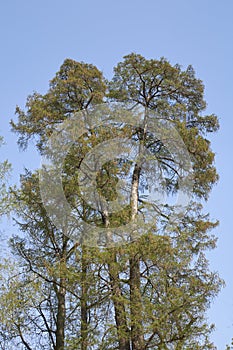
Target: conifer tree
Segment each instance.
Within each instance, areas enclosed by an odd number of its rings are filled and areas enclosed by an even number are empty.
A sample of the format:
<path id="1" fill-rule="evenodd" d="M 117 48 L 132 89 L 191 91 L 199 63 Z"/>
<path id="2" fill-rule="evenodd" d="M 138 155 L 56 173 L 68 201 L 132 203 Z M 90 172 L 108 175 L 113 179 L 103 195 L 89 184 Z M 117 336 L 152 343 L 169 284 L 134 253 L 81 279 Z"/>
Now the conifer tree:
<path id="1" fill-rule="evenodd" d="M 65 159 L 63 170 L 63 187 L 66 198 L 80 219 L 107 230 L 136 220 L 146 214 L 147 207 L 143 188 L 149 187 L 147 175 L 151 171 L 141 163 L 119 158 L 106 162 L 97 175 L 97 188 L 108 202 L 116 198 L 116 184 L 126 175 L 129 180 L 130 194 L 128 204 L 117 213 L 92 208 L 81 196 L 77 174 L 85 155 L 102 142 L 115 137 L 128 137 L 138 146 L 139 152 L 142 146 L 146 149 L 151 159 L 155 159 L 166 178 L 162 189 L 172 197 L 179 189 L 179 168 L 163 142 L 152 134 L 147 127 L 149 118 L 158 117 L 171 123 L 175 127 L 189 152 L 193 171 L 193 186 L 190 194 L 192 201 L 173 222 L 169 219 L 174 213 L 174 207 L 168 204 L 159 206 L 150 203 L 156 213 L 156 223 L 136 239 L 133 231 L 129 244 L 109 247 L 103 249 L 72 241 L 68 232 L 57 229 L 43 206 L 38 185 L 38 174 L 27 173 L 22 176 L 21 187 L 13 193 L 20 208 L 17 213 L 17 224 L 24 236 L 12 238 L 11 245 L 22 266 L 19 291 L 34 287 L 35 295 L 29 302 L 21 293 L 22 300 L 18 307 L 21 311 L 22 318 L 14 330 L 14 337 L 28 349 L 81 350 L 98 349 L 141 350 L 152 349 L 215 349 L 209 338 L 212 327 L 205 318 L 207 308 L 222 286 L 222 282 L 216 273 L 210 272 L 204 250 L 214 248 L 217 240 L 208 232 L 218 225 L 202 212 L 201 200 L 206 200 L 218 177 L 214 164 L 214 155 L 206 135 L 219 129 L 216 115 L 204 115 L 206 104 L 203 98 L 204 87 L 191 66 L 184 70 L 178 65 L 172 66 L 165 58 L 147 60 L 139 54 L 129 54 L 115 67 L 113 79 L 108 83 L 97 68 L 92 65 L 67 59 L 50 83 L 48 92 L 44 95 L 36 93 L 28 97 L 25 112 L 17 106 L 16 113 L 19 119 L 11 124 L 13 129 L 19 136 L 19 147 L 26 148 L 29 140 L 34 138 L 38 150 L 44 154 L 46 141 L 57 128 L 74 113 L 81 111 L 88 112 L 104 101 L 120 102 L 128 106 L 139 106 L 143 111 L 144 119 L 140 127 L 110 124 L 104 128 L 89 129 L 75 144 Z M 33 329 L 35 336 L 29 337 Z"/>

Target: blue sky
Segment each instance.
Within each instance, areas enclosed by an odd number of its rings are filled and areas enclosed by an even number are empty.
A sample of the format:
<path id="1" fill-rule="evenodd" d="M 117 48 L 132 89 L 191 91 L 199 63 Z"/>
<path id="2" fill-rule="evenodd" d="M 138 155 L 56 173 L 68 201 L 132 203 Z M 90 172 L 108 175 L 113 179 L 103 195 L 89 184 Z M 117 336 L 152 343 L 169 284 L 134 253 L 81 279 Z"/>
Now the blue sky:
<path id="1" fill-rule="evenodd" d="M 0 94 L 1 98 L 0 111 L 1 120 L 0 132 L 5 138 L 8 144 L 1 150 L 0 159 L 8 158 L 12 162 L 14 169 L 14 180 L 16 182 L 24 166 L 35 168 L 39 166 L 39 158 L 34 155 L 33 146 L 27 153 L 17 152 L 16 135 L 10 133 L 9 120 L 14 117 L 15 105 L 24 106 L 27 96 L 35 90 L 44 93 L 48 87 L 48 83 L 66 57 L 95 64 L 109 79 L 112 74 L 112 67 L 121 60 L 122 56 L 133 51 L 139 53 L 148 58 L 159 58 L 163 55 L 173 63 L 179 63 L 185 67 L 190 63 L 194 66 L 197 76 L 203 80 L 206 88 L 205 94 L 208 105 L 207 113 L 215 113 L 220 117 L 221 129 L 217 134 L 211 136 L 213 150 L 216 152 L 216 163 L 220 176 L 219 184 L 214 188 L 206 209 L 211 212 L 211 217 L 220 219 L 221 225 L 215 232 L 219 237 L 218 248 L 209 254 L 212 269 L 217 270 L 225 280 L 227 285 L 213 305 L 209 313 L 211 322 L 217 324 L 213 339 L 220 350 L 224 348 L 233 336 L 233 244 L 232 225 L 233 209 L 232 200 L 233 188 L 232 184 L 233 164 L 232 159 L 233 139 L 232 135 L 233 67 L 233 0 L 188 0 L 145 0 L 144 2 L 136 0 L 120 0 L 116 1 L 44 0 L 39 1 L 25 0 L 0 1 L 0 43 L 1 47 L 0 64 Z"/>

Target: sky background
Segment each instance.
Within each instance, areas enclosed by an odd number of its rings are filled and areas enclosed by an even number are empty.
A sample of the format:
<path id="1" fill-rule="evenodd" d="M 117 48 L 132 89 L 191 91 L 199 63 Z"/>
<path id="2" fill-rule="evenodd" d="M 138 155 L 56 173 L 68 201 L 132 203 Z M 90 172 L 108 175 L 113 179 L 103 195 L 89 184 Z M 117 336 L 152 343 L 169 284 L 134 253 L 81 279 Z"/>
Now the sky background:
<path id="1" fill-rule="evenodd" d="M 133 0 L 120 0 L 116 1 L 44 0 L 36 1 L 30 0 L 9 0 L 0 2 L 0 94 L 1 98 L 0 109 L 0 134 L 4 136 L 7 143 L 1 150 L 0 159 L 8 158 L 14 168 L 13 181 L 17 182 L 24 166 L 28 168 L 38 168 L 41 163 L 32 145 L 26 153 L 18 151 L 15 134 L 10 132 L 9 120 L 14 117 L 15 106 L 24 107 L 28 95 L 34 91 L 45 93 L 48 87 L 48 82 L 55 74 L 66 57 L 94 64 L 101 70 L 107 78 L 111 78 L 113 67 L 127 54 L 131 52 L 139 53 L 148 58 L 166 57 L 172 64 L 179 63 L 185 68 L 188 64 L 192 64 L 198 78 L 202 79 L 205 85 L 205 95 L 208 105 L 206 113 L 216 113 L 220 119 L 221 129 L 211 137 L 212 148 L 216 154 L 216 165 L 221 179 L 213 190 L 206 208 L 211 213 L 211 217 L 219 219 L 221 223 L 214 233 L 219 237 L 217 249 L 208 254 L 212 270 L 217 270 L 221 277 L 225 279 L 226 286 L 212 305 L 209 314 L 210 321 L 216 323 L 216 329 L 212 337 L 219 350 L 225 349 L 225 345 L 233 336 L 233 240 L 232 229 L 233 209 L 232 200 L 233 188 L 232 184 L 233 164 L 232 160 L 233 136 L 232 102 L 233 98 L 233 0 L 175 0 L 147 0 L 143 1 Z M 2 228 L 7 234 L 11 234 L 13 227 L 3 224 Z M 0 252 L 3 256 L 5 251 L 3 244 Z"/>

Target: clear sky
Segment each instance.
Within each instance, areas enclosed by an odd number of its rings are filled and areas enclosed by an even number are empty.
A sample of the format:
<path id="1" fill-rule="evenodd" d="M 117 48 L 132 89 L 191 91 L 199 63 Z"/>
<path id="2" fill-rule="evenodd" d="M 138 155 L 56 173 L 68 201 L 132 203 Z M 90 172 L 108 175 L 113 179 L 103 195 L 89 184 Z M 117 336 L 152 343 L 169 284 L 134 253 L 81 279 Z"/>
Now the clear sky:
<path id="1" fill-rule="evenodd" d="M 197 76 L 203 80 L 206 88 L 205 94 L 208 105 L 207 113 L 216 113 L 220 118 L 221 128 L 219 132 L 211 137 L 213 149 L 216 153 L 216 163 L 220 176 L 219 184 L 214 188 L 207 207 L 213 218 L 218 218 L 222 224 L 215 232 L 219 237 L 218 248 L 209 254 L 212 269 L 217 270 L 225 280 L 226 286 L 212 306 L 209 314 L 210 320 L 217 325 L 213 338 L 219 350 L 223 349 L 233 336 L 233 246 L 232 223 L 233 216 L 232 189 L 233 164 L 232 160 L 233 140 L 232 132 L 233 126 L 232 112 L 233 92 L 233 0 L 143 0 L 121 0 L 115 1 L 97 0 L 42 0 L 38 1 L 28 0 L 9 0 L 0 2 L 0 94 L 1 98 L 0 109 L 1 122 L 0 133 L 5 137 L 7 144 L 1 151 L 0 159 L 8 158 L 12 162 L 14 169 L 14 178 L 16 182 L 24 166 L 29 167 L 39 167 L 39 158 L 34 156 L 32 146 L 27 154 L 17 152 L 16 135 L 10 133 L 9 120 L 14 117 L 15 105 L 24 106 L 27 96 L 35 90 L 44 94 L 48 86 L 48 82 L 54 75 L 66 57 L 95 64 L 109 79 L 112 74 L 112 67 L 121 60 L 122 56 L 133 51 L 141 54 L 147 58 L 159 58 L 163 55 L 173 63 L 179 63 L 185 67 L 190 63 L 194 66 Z"/>

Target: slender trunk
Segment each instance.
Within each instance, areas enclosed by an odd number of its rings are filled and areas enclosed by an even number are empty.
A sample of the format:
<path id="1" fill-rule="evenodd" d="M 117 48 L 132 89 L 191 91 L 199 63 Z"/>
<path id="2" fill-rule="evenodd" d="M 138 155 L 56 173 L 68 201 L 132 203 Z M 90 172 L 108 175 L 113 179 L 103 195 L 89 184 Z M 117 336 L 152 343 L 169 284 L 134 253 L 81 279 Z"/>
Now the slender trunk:
<path id="1" fill-rule="evenodd" d="M 87 342 L 88 328 L 88 319 L 87 314 L 88 310 L 87 303 L 87 269 L 88 263 L 86 257 L 86 250 L 84 246 L 83 245 L 82 252 L 82 260 L 81 285 L 81 334 L 81 350 L 87 350 L 87 346 L 88 346 Z"/>
<path id="2" fill-rule="evenodd" d="M 57 296 L 58 304 L 57 315 L 56 334 L 56 341 L 55 350 L 64 350 L 65 344 L 65 320 L 66 314 L 65 303 L 66 289 L 65 287 L 66 283 L 65 278 L 61 278 L 60 281 L 60 285 L 57 291 Z"/>
<path id="3" fill-rule="evenodd" d="M 134 244 L 135 235 L 132 231 L 131 238 L 131 243 L 132 247 L 131 254 L 129 261 L 130 265 L 130 304 L 131 326 L 131 338 L 132 350 L 145 350 L 145 345 L 143 328 L 142 319 L 143 309 L 142 305 L 140 285 L 140 258 L 137 253 L 137 242 L 136 245 L 136 249 L 134 249 L 135 242 Z M 135 221 L 138 214 L 139 185 L 142 164 L 143 150 L 146 135 L 147 125 L 147 113 L 145 110 L 145 115 L 143 129 L 141 136 L 139 138 L 139 149 L 138 160 L 135 165 L 132 178 L 130 203 L 131 205 L 131 221 Z"/>
<path id="4" fill-rule="evenodd" d="M 143 335 L 142 314 L 142 306 L 140 286 L 140 259 L 137 253 L 137 243 L 133 242 L 134 236 L 132 233 L 132 244 L 131 242 L 132 248 L 130 259 L 130 303 L 131 325 L 131 336 L 132 350 L 141 350 L 145 349 L 144 339 Z M 138 192 L 139 180 L 141 168 L 136 164 L 134 169 L 132 182 L 131 195 L 131 219 L 135 221 L 138 211 Z M 136 244 L 136 251 L 133 246 Z"/>
<path id="5" fill-rule="evenodd" d="M 115 320 L 117 329 L 119 348 L 119 350 L 130 350 L 130 346 L 129 331 L 127 324 L 126 313 L 123 297 L 122 291 L 120 285 L 120 281 L 119 277 L 118 272 L 115 266 L 117 261 L 115 252 L 113 252 L 111 262 L 108 264 L 112 294 L 112 299 L 114 306 L 115 316 Z"/>
<path id="6" fill-rule="evenodd" d="M 145 350 L 145 344 L 143 335 L 142 314 L 142 305 L 140 287 L 140 262 L 136 255 L 130 258 L 130 301 L 131 323 L 131 334 L 132 350 Z"/>
<path id="7" fill-rule="evenodd" d="M 19 333 L 19 335 L 23 344 L 25 347 L 25 349 L 30 350 L 32 350 L 31 346 L 25 341 L 27 340 L 25 340 L 23 335 L 19 324 L 15 323 L 15 325 Z"/>
<path id="8" fill-rule="evenodd" d="M 68 239 L 66 235 L 64 233 L 63 238 L 62 253 L 60 258 L 59 265 L 59 286 L 55 285 L 55 289 L 57 297 L 58 306 L 57 310 L 56 325 L 56 331 L 55 333 L 56 337 L 55 350 L 64 350 L 65 348 L 65 333 L 66 311 L 66 284 L 67 284 L 65 271 L 66 272 L 67 253 L 66 248 L 67 250 L 67 245 Z"/>
<path id="9" fill-rule="evenodd" d="M 112 299 L 114 307 L 115 319 L 117 330 L 118 338 L 119 350 L 131 350 L 130 347 L 129 330 L 127 325 L 127 321 L 125 307 L 124 303 L 123 296 L 120 284 L 120 280 L 118 270 L 116 267 L 117 265 L 117 257 L 115 251 L 113 251 L 109 260 L 108 267 L 109 271 L 110 283 L 112 294 Z M 105 227 L 109 227 L 110 223 L 109 220 L 108 213 L 105 209 L 102 216 L 103 218 L 103 222 Z M 107 234 L 107 239 L 109 240 L 111 236 Z"/>

